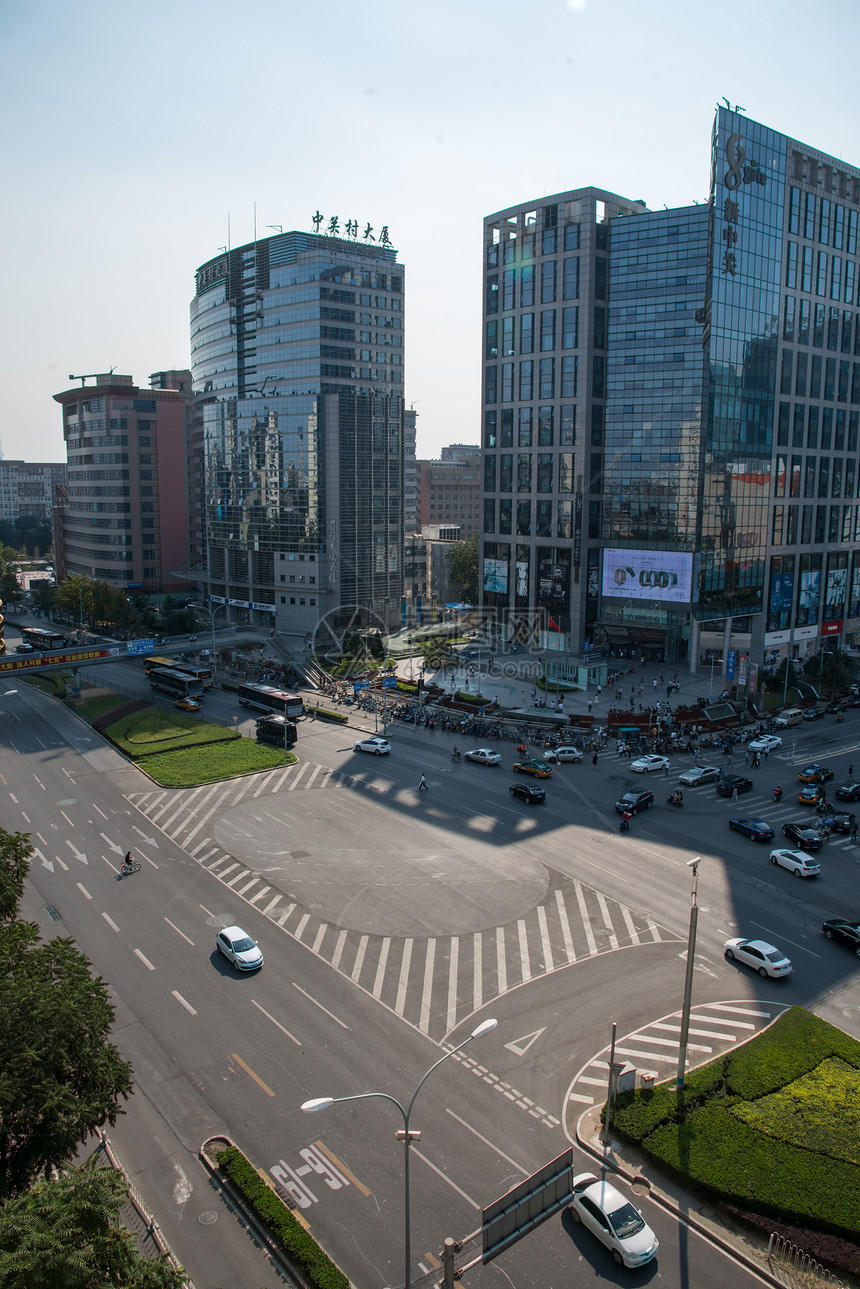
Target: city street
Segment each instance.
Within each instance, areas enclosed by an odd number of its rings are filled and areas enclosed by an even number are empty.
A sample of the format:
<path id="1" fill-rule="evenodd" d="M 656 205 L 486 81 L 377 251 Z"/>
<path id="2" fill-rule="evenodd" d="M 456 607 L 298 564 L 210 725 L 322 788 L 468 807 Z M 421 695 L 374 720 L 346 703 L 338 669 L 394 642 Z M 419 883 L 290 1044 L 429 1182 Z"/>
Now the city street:
<path id="1" fill-rule="evenodd" d="M 270 1175 L 357 1284 L 379 1287 L 403 1283 L 402 1147 L 394 1139 L 400 1120 L 392 1105 L 362 1100 L 309 1117 L 297 1109 L 308 1098 L 384 1091 L 407 1102 L 424 1071 L 489 1015 L 500 1024 L 432 1075 L 416 1106 L 412 1172 L 413 1276 L 431 1268 L 447 1234 L 460 1240 L 480 1226 L 480 1209 L 574 1141 L 577 1115 L 605 1097 L 600 1084 L 612 1020 L 634 1064 L 664 1077 L 673 1072 L 690 902 L 689 858 L 702 855 L 691 1062 L 696 1063 L 755 1032 L 787 1005 L 802 1003 L 860 1037 L 859 959 L 820 935 L 824 918 L 859 912 L 845 897 L 856 888 L 860 849 L 835 834 L 821 855 L 822 876 L 802 882 L 767 863 L 770 848 L 728 830 L 735 813 L 765 819 L 774 827 L 815 814 L 797 803 L 789 744 L 751 775 L 756 787 L 736 805 L 709 786 L 685 791 L 682 811 L 664 803 L 691 758 L 673 760 L 669 774 L 634 775 L 614 751 L 554 770 L 543 806 L 529 806 L 509 796 L 515 747 L 502 744 L 499 767 L 450 761 L 451 734 L 390 724 L 391 756 L 354 753 L 355 730 L 301 721 L 296 766 L 194 790 L 159 790 L 52 700 L 24 686 L 3 699 L 2 826 L 31 833 L 35 847 L 29 901 L 60 933 L 73 935 L 113 987 L 117 1002 L 117 1042 L 134 1064 L 141 1097 L 162 1116 L 165 1130 L 135 1180 L 198 1284 L 215 1284 L 234 1254 L 217 1244 L 228 1215 L 209 1227 L 197 1220 L 218 1205 L 192 1156 L 207 1135 L 225 1131 Z M 651 1202 L 638 1200 L 662 1242 L 656 1265 L 625 1273 L 580 1229 L 554 1219 L 488 1267 L 467 1273 L 471 1285 L 511 1282 L 524 1289 L 569 1283 L 572 1262 L 582 1278 L 618 1282 L 714 1285 L 753 1283 L 751 1276 Z M 785 981 L 767 982 L 723 958 L 723 941 L 739 933 L 771 939 L 792 957 L 795 973 Z M 241 977 L 215 952 L 215 932 L 237 922 L 259 941 L 266 958 L 262 973 Z M 797 754 L 828 762 L 828 748 L 851 746 L 860 730 L 854 711 L 838 728 L 830 720 L 797 730 Z M 656 802 L 620 836 L 614 800 L 631 788 L 652 790 Z M 130 846 L 142 862 L 141 873 L 120 879 L 118 861 Z M 839 783 L 854 753 L 833 760 Z M 171 1162 L 176 1142 L 188 1154 L 181 1168 Z M 771 796 L 777 780 L 786 791 L 777 806 Z"/>

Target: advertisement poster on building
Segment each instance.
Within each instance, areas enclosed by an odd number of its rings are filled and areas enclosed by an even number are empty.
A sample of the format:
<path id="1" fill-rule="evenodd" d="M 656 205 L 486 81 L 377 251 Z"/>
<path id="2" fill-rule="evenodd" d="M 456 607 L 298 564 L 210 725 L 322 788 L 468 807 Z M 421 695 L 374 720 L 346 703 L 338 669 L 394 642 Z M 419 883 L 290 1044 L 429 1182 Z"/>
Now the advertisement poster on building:
<path id="1" fill-rule="evenodd" d="M 485 592 L 493 593 L 506 594 L 508 590 L 508 568 L 507 561 L 485 557 L 484 564 L 483 588 Z"/>
<path id="2" fill-rule="evenodd" d="M 834 621 L 841 620 L 845 615 L 845 602 L 847 590 L 847 567 L 833 567 L 828 567 L 824 616 L 824 621 Z M 846 559 L 845 553 L 830 556 L 832 562 L 839 561 L 843 563 Z"/>
<path id="3" fill-rule="evenodd" d="M 603 552 L 603 567 L 602 592 L 604 597 L 679 603 L 686 603 L 690 601 L 693 559 L 692 554 L 649 550 L 608 549 Z"/>
<path id="4" fill-rule="evenodd" d="M 820 568 L 808 568 L 801 571 L 800 576 L 800 587 L 798 601 L 797 626 L 804 626 L 817 622 L 821 587 L 821 572 Z"/>

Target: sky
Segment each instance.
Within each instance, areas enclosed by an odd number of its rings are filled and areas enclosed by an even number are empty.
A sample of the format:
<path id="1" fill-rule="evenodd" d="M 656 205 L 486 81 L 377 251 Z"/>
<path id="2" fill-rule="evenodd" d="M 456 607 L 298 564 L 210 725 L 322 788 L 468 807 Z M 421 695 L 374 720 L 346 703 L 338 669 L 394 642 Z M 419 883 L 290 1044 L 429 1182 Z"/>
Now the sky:
<path id="1" fill-rule="evenodd" d="M 658 209 L 707 199 L 713 105 L 724 96 L 761 123 L 860 165 L 856 68 L 860 15 L 857 0 L 723 0 L 707 6 L 684 0 L 439 0 L 432 5 L 405 0 L 256 1 L 250 8 L 217 0 L 0 0 L 0 112 L 5 125 L 0 167 L 0 229 L 3 251 L 2 370 L 4 390 L 0 443 L 5 459 L 66 460 L 55 393 L 69 387 L 68 375 L 118 370 L 146 387 L 151 371 L 189 366 L 188 312 L 197 267 L 229 240 L 235 246 L 253 239 L 255 202 L 258 237 L 272 224 L 311 232 L 314 211 L 387 227 L 406 272 L 406 401 L 418 411 L 418 456 L 438 456 L 443 444 L 479 441 L 482 219 L 499 209 L 580 186 L 597 185 Z"/>

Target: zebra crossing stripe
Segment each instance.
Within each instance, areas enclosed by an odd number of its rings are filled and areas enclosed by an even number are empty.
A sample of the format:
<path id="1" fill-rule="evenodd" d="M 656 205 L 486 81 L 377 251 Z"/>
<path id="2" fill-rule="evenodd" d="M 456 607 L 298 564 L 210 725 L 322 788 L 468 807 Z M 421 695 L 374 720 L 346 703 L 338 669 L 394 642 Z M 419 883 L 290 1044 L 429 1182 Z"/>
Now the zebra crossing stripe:
<path id="1" fill-rule="evenodd" d="M 319 953 L 321 946 L 327 930 L 328 929 L 327 924 L 321 923 L 320 927 L 319 927 L 311 950 L 315 953 Z"/>
<path id="2" fill-rule="evenodd" d="M 459 958 L 459 937 L 452 937 L 449 955 L 448 992 L 446 1019 L 447 1030 L 451 1031 L 456 1023 L 458 974 Z"/>
<path id="3" fill-rule="evenodd" d="M 436 942 L 435 938 L 427 941 L 424 977 L 424 984 L 422 992 L 419 1027 L 425 1033 L 429 1032 L 433 978 L 433 970 L 435 962 Z"/>
<path id="4" fill-rule="evenodd" d="M 603 917 L 605 927 L 608 933 L 608 937 L 610 946 L 613 950 L 618 948 L 618 940 L 614 932 L 612 922 L 610 916 L 606 898 L 601 892 L 596 891 L 597 900 Z"/>
<path id="5" fill-rule="evenodd" d="M 382 991 L 391 941 L 391 937 L 384 937 L 381 944 L 375 980 L 372 991 L 374 998 L 379 999 Z"/>
<path id="6" fill-rule="evenodd" d="M 368 935 L 362 935 L 360 939 L 352 973 L 352 980 L 357 984 L 359 979 L 364 960 L 368 939 Z"/>
<path id="7" fill-rule="evenodd" d="M 555 895 L 558 914 L 564 941 L 568 964 L 576 961 L 576 955 L 573 943 L 566 906 L 564 902 L 561 889 L 556 889 Z"/>
<path id="8" fill-rule="evenodd" d="M 553 960 L 551 944 L 547 923 L 546 910 L 544 906 L 540 905 L 537 909 L 537 915 L 540 934 L 543 959 L 543 969 L 545 975 L 553 970 Z"/>
<path id="9" fill-rule="evenodd" d="M 524 919 L 518 919 L 517 925 L 518 929 L 519 947 L 523 982 L 530 980 L 532 975 L 531 971 L 528 940 L 525 921 Z"/>
<path id="10" fill-rule="evenodd" d="M 635 928 L 630 911 L 625 905 L 619 905 L 625 924 L 629 943 L 633 945 L 640 945 L 640 940 L 639 935 Z"/>
<path id="11" fill-rule="evenodd" d="M 401 1016 L 403 1015 L 409 980 L 409 972 L 414 940 L 410 937 L 404 942 L 395 1008 L 396 1013 Z"/>
<path id="12" fill-rule="evenodd" d="M 341 929 L 336 942 L 335 951 L 332 960 L 332 965 L 337 971 L 339 968 L 343 951 L 347 938 L 348 933 L 345 929 Z"/>
<path id="13" fill-rule="evenodd" d="M 266 894 L 272 889 L 270 886 L 264 886 L 260 891 L 251 898 L 250 903 L 255 904 Z"/>
<path id="14" fill-rule="evenodd" d="M 597 948 L 591 925 L 590 916 L 586 904 L 583 890 L 581 884 L 575 880 L 574 885 L 582 921 L 590 956 L 595 956 L 597 953 Z"/>
<path id="15" fill-rule="evenodd" d="M 279 924 L 282 928 L 296 907 L 296 903 L 292 902 L 288 906 L 277 920 Z"/>
<path id="16" fill-rule="evenodd" d="M 505 940 L 504 927 L 500 926 L 496 928 L 496 948 L 498 984 L 497 989 L 498 994 L 501 995 L 507 992 L 507 970 L 505 954 Z"/>
<path id="17" fill-rule="evenodd" d="M 310 918 L 310 913 L 305 913 L 301 918 L 294 932 L 296 939 L 301 940 L 303 932 Z"/>
<path id="18" fill-rule="evenodd" d="M 482 969 L 483 955 L 482 951 L 483 939 L 481 932 L 475 932 L 473 939 L 473 1009 L 478 1012 L 483 1005 L 483 976 Z"/>

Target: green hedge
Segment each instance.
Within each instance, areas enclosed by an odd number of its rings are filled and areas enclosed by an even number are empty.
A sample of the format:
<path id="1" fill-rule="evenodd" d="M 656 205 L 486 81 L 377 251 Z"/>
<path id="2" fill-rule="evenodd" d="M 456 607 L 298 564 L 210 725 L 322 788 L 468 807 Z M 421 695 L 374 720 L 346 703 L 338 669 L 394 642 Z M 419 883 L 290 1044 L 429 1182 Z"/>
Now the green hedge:
<path id="1" fill-rule="evenodd" d="M 482 706 L 490 704 L 492 700 L 484 696 L 480 696 L 459 690 L 454 696 L 454 701 L 475 706 Z"/>
<path id="2" fill-rule="evenodd" d="M 348 715 L 325 708 L 308 706 L 306 709 L 307 713 L 313 718 L 343 724 L 348 724 Z"/>
<path id="3" fill-rule="evenodd" d="M 249 1204 L 264 1226 L 282 1248 L 287 1256 L 316 1289 L 349 1289 L 349 1280 L 297 1220 L 268 1184 L 261 1177 L 238 1148 L 230 1147 L 216 1154 L 218 1165 Z"/>
<path id="4" fill-rule="evenodd" d="M 860 1237 L 860 1152 L 856 1144 L 860 1130 L 860 1042 L 798 1006 L 787 1010 L 771 1027 L 745 1045 L 690 1073 L 680 1098 L 669 1084 L 621 1095 L 613 1111 L 613 1129 L 632 1142 L 667 1173 L 716 1197 L 770 1216 L 846 1236 L 855 1241 Z"/>

